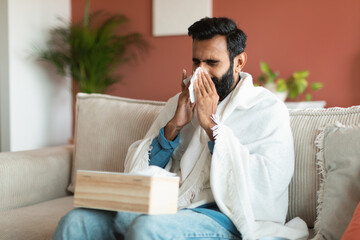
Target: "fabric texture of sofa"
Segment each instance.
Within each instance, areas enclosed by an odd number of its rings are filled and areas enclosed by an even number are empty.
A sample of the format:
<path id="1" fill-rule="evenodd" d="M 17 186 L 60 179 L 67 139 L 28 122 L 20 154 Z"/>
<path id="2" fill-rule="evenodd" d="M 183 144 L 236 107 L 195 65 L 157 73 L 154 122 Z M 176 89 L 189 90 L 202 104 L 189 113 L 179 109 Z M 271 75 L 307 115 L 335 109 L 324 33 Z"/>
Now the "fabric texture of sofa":
<path id="1" fill-rule="evenodd" d="M 118 172 L 122 171 L 127 150 L 131 143 L 142 138 L 165 104 L 164 102 L 130 99 L 98 94 L 78 94 L 76 108 L 75 145 L 59 146 L 36 150 L 17 152 L 0 153 L 0 239 L 51 239 L 60 218 L 73 208 L 73 193 L 76 182 L 75 175 L 77 169 L 96 170 Z M 295 147 L 295 172 L 289 188 L 289 203 L 288 220 L 298 216 L 305 220 L 315 239 L 339 239 L 349 223 L 360 198 L 360 163 L 360 138 L 360 105 L 349 108 L 341 108 L 290 110 L 290 117 Z M 337 214 L 336 220 L 333 213 Z"/>

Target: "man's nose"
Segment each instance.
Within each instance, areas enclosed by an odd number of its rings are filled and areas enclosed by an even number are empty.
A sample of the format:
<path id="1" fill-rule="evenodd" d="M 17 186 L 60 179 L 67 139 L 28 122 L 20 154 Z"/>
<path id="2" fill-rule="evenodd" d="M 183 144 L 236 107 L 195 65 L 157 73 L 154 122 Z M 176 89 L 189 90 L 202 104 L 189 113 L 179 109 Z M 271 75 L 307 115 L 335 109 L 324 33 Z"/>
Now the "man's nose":
<path id="1" fill-rule="evenodd" d="M 199 67 L 200 67 L 207 72 L 209 72 L 209 68 L 206 62 L 200 62 Z"/>

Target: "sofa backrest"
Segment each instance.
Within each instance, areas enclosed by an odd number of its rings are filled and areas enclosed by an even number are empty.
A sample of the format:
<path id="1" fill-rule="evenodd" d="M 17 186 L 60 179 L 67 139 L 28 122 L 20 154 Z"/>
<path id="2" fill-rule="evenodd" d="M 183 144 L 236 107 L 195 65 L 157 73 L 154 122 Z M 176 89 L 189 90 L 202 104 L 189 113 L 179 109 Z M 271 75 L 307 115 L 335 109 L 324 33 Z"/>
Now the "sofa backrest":
<path id="1" fill-rule="evenodd" d="M 129 146 L 137 140 L 142 139 L 165 104 L 165 102 L 149 101 L 131 99 L 98 94 L 81 94 L 77 95 L 76 114 L 74 158 L 72 169 L 72 176 L 71 183 L 68 189 L 73 192 L 74 188 L 76 169 L 120 172 L 123 171 L 124 160 Z M 317 169 L 316 160 L 317 149 L 314 142 L 320 129 L 331 123 L 340 122 L 345 125 L 360 123 L 360 106 L 349 108 L 311 109 L 305 110 L 290 110 L 291 127 L 294 135 L 295 153 L 295 172 L 289 190 L 289 203 L 288 220 L 300 216 L 312 229 L 317 215 L 317 192 L 319 188 L 320 176 Z"/>
<path id="2" fill-rule="evenodd" d="M 92 170 L 118 172 L 123 172 L 124 168 L 124 162 L 127 150 L 132 143 L 143 138 L 153 122 L 165 104 L 164 102 L 140 100 L 110 96 L 101 94 L 88 94 L 80 93 L 77 95 L 74 146 L 74 159 L 72 165 L 72 173 L 71 182 L 68 188 L 69 191 L 74 192 L 76 172 L 78 169 L 85 170 Z"/>

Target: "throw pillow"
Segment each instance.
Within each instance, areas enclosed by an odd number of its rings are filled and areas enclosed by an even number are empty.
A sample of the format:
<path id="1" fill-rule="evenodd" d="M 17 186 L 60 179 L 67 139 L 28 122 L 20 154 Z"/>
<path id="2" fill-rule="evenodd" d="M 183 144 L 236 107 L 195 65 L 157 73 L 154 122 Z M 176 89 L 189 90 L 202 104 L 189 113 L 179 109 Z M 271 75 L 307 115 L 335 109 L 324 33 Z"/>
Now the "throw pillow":
<path id="1" fill-rule="evenodd" d="M 352 219 L 345 232 L 341 239 L 342 240 L 353 240 L 359 238 L 360 234 L 360 203 L 359 203 L 353 215 Z"/>
<path id="2" fill-rule="evenodd" d="M 99 94 L 85 94 L 81 93 L 77 95 L 74 155 L 72 166 L 72 171 L 71 182 L 68 188 L 69 191 L 74 192 L 76 172 L 78 169 L 85 170 L 94 170 L 101 171 L 122 172 L 124 168 L 124 162 L 128 148 L 133 142 L 143 138 L 153 122 L 165 104 L 164 102 L 138 100 L 111 96 Z"/>
<path id="3" fill-rule="evenodd" d="M 307 109 L 299 110 L 290 110 L 290 120 L 294 138 L 295 158 L 295 169 L 292 181 L 289 187 L 289 199 L 288 220 L 297 217 L 302 218 L 307 224 L 309 228 L 313 228 L 317 213 L 317 192 L 319 188 L 320 177 L 316 163 L 316 154 L 317 150 L 314 142 L 318 133 L 318 129 L 330 123 L 334 123 L 338 121 L 346 125 L 351 125 L 360 123 L 360 106 L 355 106 L 348 108 Z"/>
<path id="4" fill-rule="evenodd" d="M 317 234 L 314 239 L 340 239 L 349 223 L 356 207 L 360 200 L 360 127 L 351 126 L 346 127 L 338 123 L 336 125 L 328 126 L 319 134 L 316 140 L 316 144 L 319 149 L 319 153 L 317 154 L 318 162 L 322 178 L 318 195 L 318 216 L 315 225 L 315 230 Z"/>

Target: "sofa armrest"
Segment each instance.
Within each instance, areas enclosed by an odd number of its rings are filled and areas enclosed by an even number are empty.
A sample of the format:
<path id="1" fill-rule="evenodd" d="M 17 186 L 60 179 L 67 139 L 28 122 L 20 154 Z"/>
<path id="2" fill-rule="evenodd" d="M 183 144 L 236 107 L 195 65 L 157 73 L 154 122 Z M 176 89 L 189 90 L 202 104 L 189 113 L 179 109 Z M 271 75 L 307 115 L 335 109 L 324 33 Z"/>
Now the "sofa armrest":
<path id="1" fill-rule="evenodd" d="M 66 189 L 70 182 L 70 175 L 73 147 L 73 145 L 67 145 L 65 146 L 60 146 L 34 150 L 17 152 L 8 152 L 0 153 L 0 212 L 2 211 L 29 205 L 69 195 Z"/>

